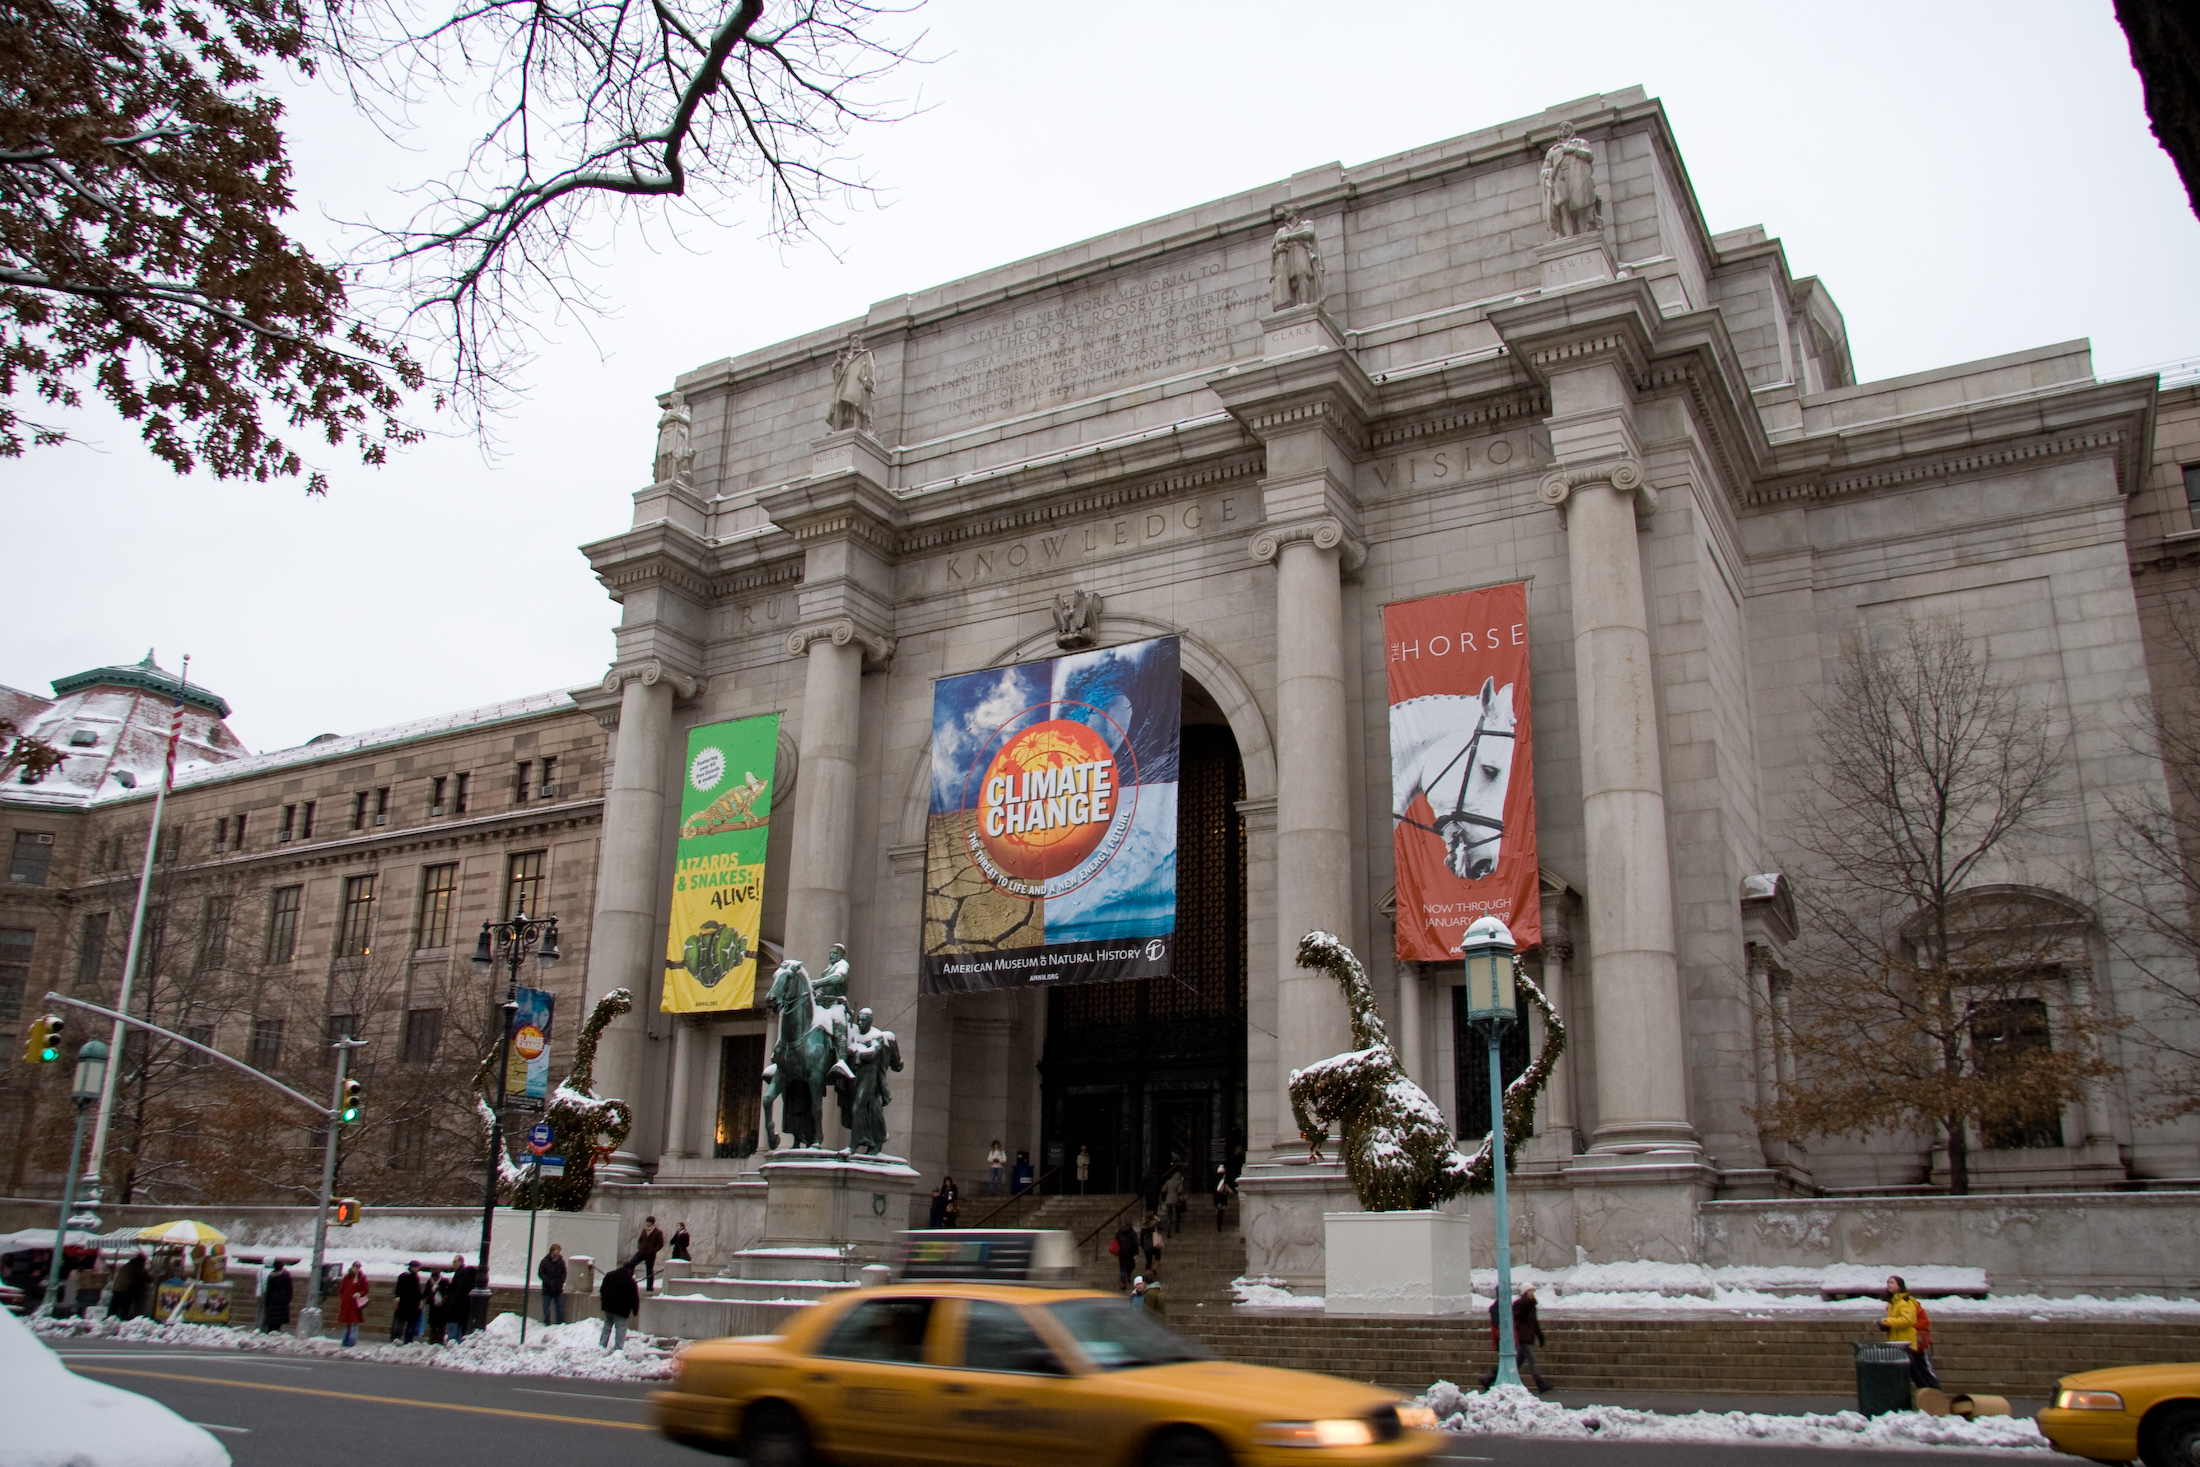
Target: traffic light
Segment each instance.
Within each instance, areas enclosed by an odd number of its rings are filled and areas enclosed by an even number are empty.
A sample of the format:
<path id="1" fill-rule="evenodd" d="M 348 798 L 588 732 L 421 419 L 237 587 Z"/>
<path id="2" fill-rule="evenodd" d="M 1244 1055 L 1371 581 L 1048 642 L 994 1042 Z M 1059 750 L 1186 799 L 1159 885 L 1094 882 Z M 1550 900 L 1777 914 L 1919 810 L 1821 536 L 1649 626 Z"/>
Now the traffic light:
<path id="1" fill-rule="evenodd" d="M 357 1222 L 361 1213 L 361 1204 L 357 1198 L 340 1198 L 335 1200 L 335 1210 L 334 1221 L 339 1226 L 349 1227 Z"/>
<path id="2" fill-rule="evenodd" d="M 61 1032 L 64 1020 L 61 1016 L 48 1014 L 33 1022 L 26 1033 L 24 1055 L 25 1063 L 51 1063 L 59 1060 L 61 1049 Z"/>
<path id="3" fill-rule="evenodd" d="M 347 1078 L 344 1082 L 338 1117 L 342 1125 L 356 1125 L 361 1117 L 362 1099 L 362 1086 L 358 1080 Z"/>

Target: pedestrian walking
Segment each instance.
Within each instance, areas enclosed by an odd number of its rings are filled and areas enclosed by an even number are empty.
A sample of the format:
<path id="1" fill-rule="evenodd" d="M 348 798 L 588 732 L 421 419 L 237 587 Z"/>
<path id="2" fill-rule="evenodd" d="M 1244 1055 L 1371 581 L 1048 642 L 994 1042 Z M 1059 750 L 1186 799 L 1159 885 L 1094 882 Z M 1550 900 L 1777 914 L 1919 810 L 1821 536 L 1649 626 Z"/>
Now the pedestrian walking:
<path id="1" fill-rule="evenodd" d="M 338 1292 L 338 1322 L 344 1329 L 342 1348 L 355 1347 L 372 1289 L 360 1263 L 353 1261 L 342 1279 Z"/>
<path id="2" fill-rule="evenodd" d="M 428 1272 L 423 1288 L 427 1321 L 427 1341 L 432 1345 L 443 1345 L 449 1316 L 448 1283 L 443 1277 L 440 1267 L 431 1267 Z"/>
<path id="3" fill-rule="evenodd" d="M 654 1266 L 658 1255 L 665 1247 L 665 1236 L 658 1226 L 655 1216 L 645 1216 L 644 1227 L 637 1239 L 635 1258 L 644 1268 L 649 1291 L 655 1292 Z"/>
<path id="4" fill-rule="evenodd" d="M 1512 1308 L 1516 1369 L 1525 1379 L 1532 1379 L 1534 1390 L 1540 1393 L 1549 1391 L 1550 1386 L 1541 1373 L 1534 1352 L 1543 1342 L 1534 1287 L 1528 1284 L 1513 1301 Z M 1500 1342 L 1497 1302 L 1493 1300 L 1489 1310 L 1489 1326 L 1493 1350 Z M 1487 1391 L 1495 1380 L 1497 1366 L 1493 1363 L 1492 1370 L 1481 1379 L 1481 1388 Z"/>
<path id="5" fill-rule="evenodd" d="M 1127 1216 L 1120 1225 L 1113 1240 L 1113 1250 L 1116 1254 L 1119 1268 L 1119 1289 L 1129 1289 L 1136 1266 L 1139 1244 L 1138 1232 Z"/>
<path id="6" fill-rule="evenodd" d="M 1930 1357 L 1930 1318 L 1923 1306 L 1907 1289 L 1905 1280 L 1900 1276 L 1890 1276 L 1887 1281 L 1888 1308 L 1880 1324 L 1890 1343 L 1903 1344 L 1909 1355 L 1910 1374 L 1914 1386 L 1939 1390 L 1940 1383 Z"/>
<path id="7" fill-rule="evenodd" d="M 278 1260 L 270 1260 L 263 1285 L 260 1332 L 278 1332 L 288 1327 L 294 1287 L 287 1268 Z"/>
<path id="8" fill-rule="evenodd" d="M 952 1176 L 943 1177 L 941 1192 L 943 1204 L 943 1219 L 942 1226 L 952 1229 L 959 1225 L 960 1210 L 959 1189 Z"/>
<path id="9" fill-rule="evenodd" d="M 1136 1276 L 1132 1281 L 1130 1287 L 1130 1302 L 1133 1308 L 1145 1308 L 1148 1289 L 1147 1280 L 1142 1276 Z"/>
<path id="10" fill-rule="evenodd" d="M 150 1279 L 149 1271 L 144 1252 L 140 1250 L 118 1267 L 113 1283 L 113 1300 L 110 1310 L 111 1317 L 121 1320 L 129 1320 L 144 1312 L 144 1298 Z"/>
<path id="11" fill-rule="evenodd" d="M 1007 1157 L 1001 1141 L 996 1137 L 990 1144 L 986 1158 L 988 1169 L 988 1195 L 999 1195 L 1003 1192 Z"/>
<path id="12" fill-rule="evenodd" d="M 407 1344 L 419 1336 L 422 1301 L 422 1282 L 417 1261 L 409 1261 L 393 1283 L 393 1309 L 390 1339 L 393 1344 Z"/>
<path id="13" fill-rule="evenodd" d="M 446 1298 L 445 1319 L 445 1342 L 453 1346 L 461 1343 L 472 1322 L 472 1294 L 478 1285 L 479 1271 L 460 1256 L 453 1257 L 451 1274 L 445 1285 Z"/>
<path id="14" fill-rule="evenodd" d="M 638 1311 L 640 1296 L 630 1264 L 606 1272 L 600 1286 L 599 1295 L 602 1323 L 598 1344 L 606 1349 L 623 1352 L 630 1318 Z"/>
<path id="15" fill-rule="evenodd" d="M 1155 1212 L 1148 1210 L 1138 1229 L 1137 1239 L 1139 1249 L 1144 1258 L 1146 1267 L 1149 1272 L 1153 1271 L 1157 1253 L 1155 1242 L 1155 1230 L 1158 1218 Z"/>
<path id="16" fill-rule="evenodd" d="M 1089 1146 L 1081 1144 L 1075 1163 L 1075 1173 L 1079 1196 L 1087 1192 L 1092 1162 Z"/>
<path id="17" fill-rule="evenodd" d="M 671 1259 L 682 1261 L 692 1261 L 690 1253 L 691 1239 L 687 1224 L 683 1219 L 678 1225 L 669 1242 L 669 1255 Z"/>
<path id="18" fill-rule="evenodd" d="M 568 1275 L 568 1264 L 562 1253 L 562 1244 L 552 1243 L 538 1265 L 537 1274 L 542 1290 L 543 1324 L 565 1324 L 565 1309 L 564 1290 Z"/>
<path id="19" fill-rule="evenodd" d="M 1180 1229 L 1186 1205 L 1186 1191 L 1183 1164 L 1171 1166 L 1163 1188 L 1164 1211 L 1170 1219 L 1171 1230 Z"/>
<path id="20" fill-rule="evenodd" d="M 1223 1231 L 1226 1211 L 1231 1197 L 1231 1184 L 1226 1167 L 1219 1163 L 1216 1167 L 1216 1178 L 1213 1194 L 1215 1210 L 1215 1228 L 1218 1233 Z"/>
<path id="21" fill-rule="evenodd" d="M 947 1200 L 944 1185 L 936 1187 L 929 1200 L 927 1226 L 932 1229 L 942 1229 L 947 1226 L 946 1219 Z"/>

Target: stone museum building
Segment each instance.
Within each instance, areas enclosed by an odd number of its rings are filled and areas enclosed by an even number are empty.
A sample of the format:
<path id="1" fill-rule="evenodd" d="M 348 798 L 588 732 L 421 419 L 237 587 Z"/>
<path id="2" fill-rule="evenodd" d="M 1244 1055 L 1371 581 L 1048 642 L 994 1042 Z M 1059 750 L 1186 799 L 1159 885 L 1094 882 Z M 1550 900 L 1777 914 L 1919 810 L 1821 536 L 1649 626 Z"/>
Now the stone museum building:
<path id="1" fill-rule="evenodd" d="M 1944 1164 L 1925 1137 L 1790 1142 L 1757 1125 L 1786 1064 L 1774 1019 L 1796 934 L 1790 832 L 1812 759 L 1813 715 L 1847 641 L 1913 620 L 1958 622 L 2069 743 L 2048 858 L 1991 872 L 1995 887 L 2071 926 L 2056 1003 L 2094 1007 L 2146 1032 L 2186 1024 L 2094 917 L 2087 883 L 2106 874 L 2115 795 L 2166 788 L 2133 703 L 2151 688 L 2145 620 L 2189 593 L 2196 529 L 2175 452 L 2198 453 L 2191 393 L 2098 378 L 2082 341 L 1860 384 L 1835 296 L 1759 227 L 1712 231 L 1661 106 L 1636 88 L 1350 168 L 1335 165 L 874 305 L 864 316 L 678 374 L 630 526 L 585 548 L 621 613 L 610 673 L 575 700 L 616 726 L 588 986 L 651 995 L 605 1039 L 599 1091 L 651 1098 L 617 1172 L 688 1217 L 750 1194 L 760 1013 L 671 1017 L 657 1011 L 686 729 L 760 713 L 783 715 L 763 924 L 766 963 L 848 945 L 851 996 L 901 1037 L 890 1149 L 969 1188 L 995 1138 L 1056 1185 L 1081 1147 L 1094 1157 L 1094 1190 L 1124 1191 L 1162 1165 L 1242 1168 L 1250 1270 L 1319 1285 L 1323 1210 L 1356 1207 L 1337 1164 L 1309 1164 L 1285 1095 L 1291 1070 L 1349 1047 L 1337 985 L 1292 961 L 1301 933 L 1333 930 L 1366 959 L 1406 1065 L 1469 1136 L 1488 1124 L 1462 1033 L 1458 965 L 1397 963 L 1382 608 L 1439 592 L 1528 583 L 1544 941 L 1531 957 L 1573 1040 L 1540 1106 L 1516 1214 L 1534 1261 L 1701 1257 L 1703 1209 L 1724 1201 L 1923 1186 Z M 928 996 L 919 985 L 933 682 L 947 676 L 1164 634 L 1181 638 L 1184 729 L 1175 977 L 1054 989 Z M 2131 1055 L 2125 1079 L 2097 1084 L 2037 1144 L 1976 1154 L 1977 1190 L 2094 1188 L 2200 1176 L 2200 1118 L 2166 1122 Z"/>
<path id="2" fill-rule="evenodd" d="M 571 1063 L 595 892 L 606 732 L 560 692 L 254 755 L 226 727 L 231 705 L 212 690 L 185 684 L 175 787 L 164 810 L 130 1010 L 320 1097 L 333 1085 L 329 1041 L 347 1033 L 370 1041 L 350 1069 L 365 1085 L 365 1124 L 348 1135 L 339 1187 L 377 1202 L 464 1202 L 479 1195 L 485 1147 L 466 1095 L 474 1067 L 496 1034 L 491 1005 L 503 997 L 503 975 L 478 975 L 469 964 L 480 923 L 526 912 L 558 915 L 566 964 L 522 976 L 557 995 L 550 1048 L 556 1073 Z M 23 1066 L 23 1038 L 49 990 L 108 1007 L 116 1002 L 179 679 L 149 656 L 141 663 L 93 669 L 54 680 L 51 698 L 0 688 L 0 715 L 56 747 L 65 761 L 38 783 L 0 785 L 0 841 L 12 858 L 0 905 L 0 1134 L 28 1138 L 3 1153 L 6 1194 L 58 1192 L 71 1134 L 67 1066 Z M 316 1117 L 178 1046 L 136 1040 L 118 1101 L 106 1172 L 108 1201 L 308 1202 L 318 1186 L 323 1144 Z M 110 1027 L 95 1015 L 55 1006 L 66 1019 L 67 1052 Z"/>

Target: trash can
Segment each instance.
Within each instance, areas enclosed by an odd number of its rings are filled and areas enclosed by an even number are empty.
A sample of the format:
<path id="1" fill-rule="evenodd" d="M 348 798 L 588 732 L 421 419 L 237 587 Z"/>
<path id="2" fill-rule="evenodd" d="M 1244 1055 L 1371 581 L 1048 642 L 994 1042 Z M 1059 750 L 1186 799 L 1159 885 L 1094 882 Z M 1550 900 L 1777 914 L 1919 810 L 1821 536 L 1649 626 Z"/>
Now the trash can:
<path id="1" fill-rule="evenodd" d="M 1912 1409 L 1913 1397 L 1909 1351 L 1903 1344 L 1879 1342 L 1854 1342 L 1858 1410 L 1866 1417 Z"/>

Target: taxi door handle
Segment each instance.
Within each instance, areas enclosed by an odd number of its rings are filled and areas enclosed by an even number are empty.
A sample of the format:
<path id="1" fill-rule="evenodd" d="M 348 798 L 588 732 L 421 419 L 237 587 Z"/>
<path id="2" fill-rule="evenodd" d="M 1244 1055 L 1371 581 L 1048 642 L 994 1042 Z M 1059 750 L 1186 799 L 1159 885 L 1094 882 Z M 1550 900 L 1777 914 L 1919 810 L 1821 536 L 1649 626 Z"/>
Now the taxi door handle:
<path id="1" fill-rule="evenodd" d="M 809 1381 L 816 1383 L 831 1383 L 835 1378 L 832 1374 L 823 1372 L 811 1372 L 808 1377 Z"/>
<path id="2" fill-rule="evenodd" d="M 950 1382 L 942 1384 L 941 1391 L 945 1394 L 969 1394 L 972 1388 L 967 1385 Z"/>

